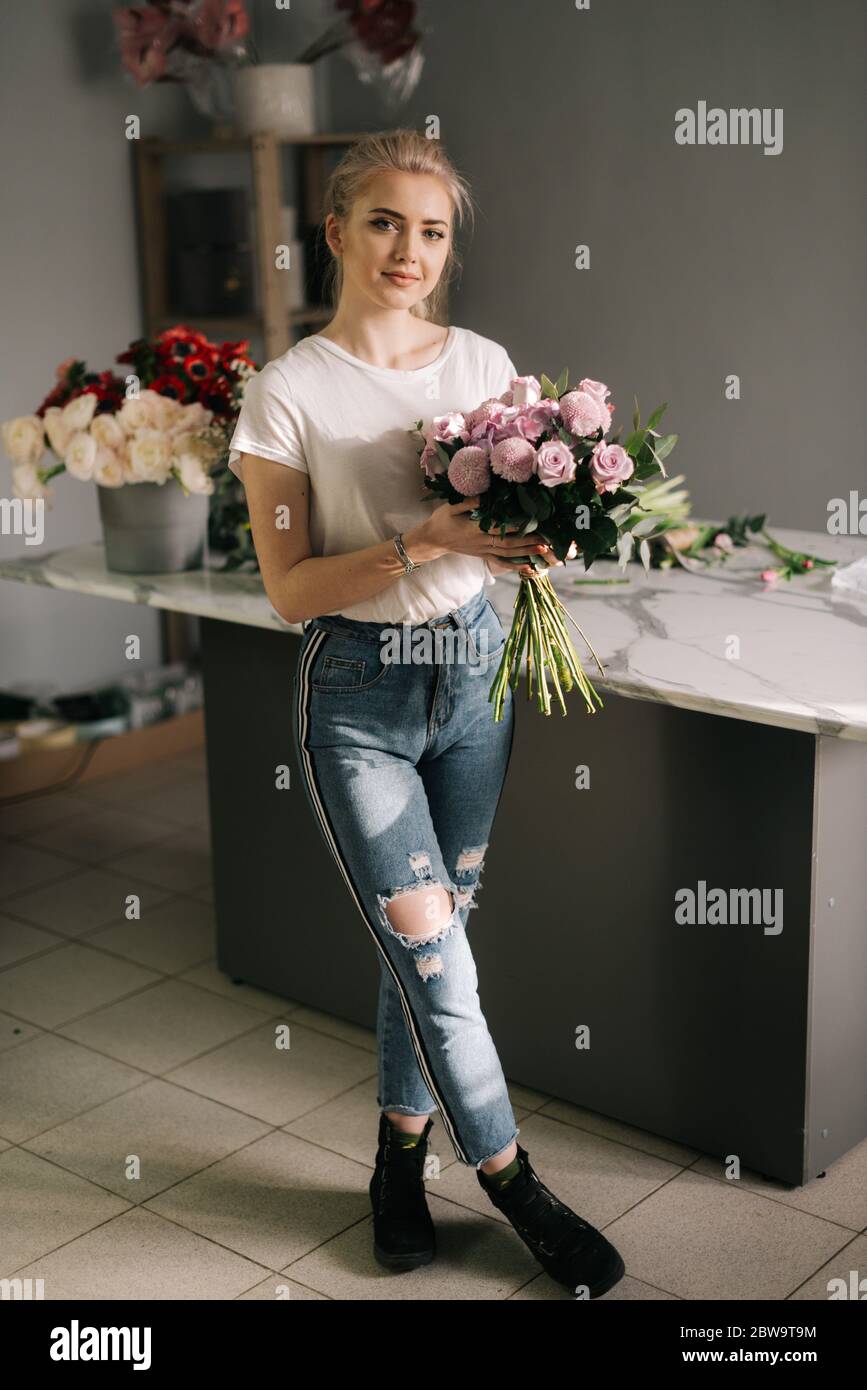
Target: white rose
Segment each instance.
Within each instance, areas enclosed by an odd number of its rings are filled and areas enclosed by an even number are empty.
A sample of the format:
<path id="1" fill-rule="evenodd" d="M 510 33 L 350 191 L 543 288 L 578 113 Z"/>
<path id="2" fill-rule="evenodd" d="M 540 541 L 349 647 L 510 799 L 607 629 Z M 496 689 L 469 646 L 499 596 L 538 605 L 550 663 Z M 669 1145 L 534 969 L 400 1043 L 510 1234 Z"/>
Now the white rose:
<path id="1" fill-rule="evenodd" d="M 13 488 L 14 496 L 22 500 L 43 498 L 50 504 L 54 489 L 39 481 L 36 464 L 21 463 L 12 467 Z"/>
<path id="2" fill-rule="evenodd" d="M 96 441 L 87 430 L 73 433 L 71 437 L 67 448 L 65 461 L 67 470 L 73 477 L 81 481 L 88 481 L 92 479 L 96 457 L 97 445 Z"/>
<path id="3" fill-rule="evenodd" d="M 173 435 L 172 441 L 175 457 L 179 459 L 182 455 L 187 454 L 198 460 L 200 464 L 204 465 L 214 462 L 220 452 L 216 444 L 200 434 L 186 432 L 180 435 Z"/>
<path id="4" fill-rule="evenodd" d="M 168 477 L 171 464 L 169 441 L 162 431 L 155 429 L 143 429 L 138 431 L 129 444 L 129 456 L 132 474 L 137 481 L 164 484 Z"/>
<path id="5" fill-rule="evenodd" d="M 42 419 L 34 414 L 14 418 L 2 424 L 2 433 L 3 447 L 14 464 L 35 466 L 41 459 L 45 451 L 44 426 Z"/>
<path id="6" fill-rule="evenodd" d="M 90 433 L 96 440 L 98 444 L 113 450 L 119 449 L 124 441 L 125 435 L 114 414 L 107 412 L 95 415 L 90 428 Z"/>
<path id="7" fill-rule="evenodd" d="M 191 493 L 210 495 L 214 492 L 214 482 L 205 471 L 200 460 L 196 456 L 184 452 L 177 461 L 177 468 L 180 473 L 183 486 Z"/>
<path id="8" fill-rule="evenodd" d="M 113 451 L 120 465 L 121 480 L 122 484 L 132 484 L 139 481 L 134 473 L 130 457 L 130 439 L 124 436 L 122 444 Z"/>
<path id="9" fill-rule="evenodd" d="M 208 410 L 199 402 L 195 402 L 181 406 L 180 413 L 171 427 L 171 433 L 176 436 L 195 430 L 201 430 L 208 426 L 213 418 L 213 412 Z"/>
<path id="10" fill-rule="evenodd" d="M 117 420 L 124 432 L 130 435 L 135 434 L 138 430 L 155 428 L 157 421 L 157 408 L 155 403 L 160 399 L 158 394 L 146 389 L 137 397 L 130 397 L 126 399 L 117 414 Z"/>
<path id="11" fill-rule="evenodd" d="M 72 431 L 63 422 L 63 411 L 58 405 L 46 408 L 44 424 L 50 447 L 59 460 L 64 461 Z"/>
<path id="12" fill-rule="evenodd" d="M 124 485 L 126 481 L 124 460 L 113 450 L 104 445 L 98 444 L 93 475 L 94 481 L 103 486 L 112 487 L 119 487 Z"/>
<path id="13" fill-rule="evenodd" d="M 94 414 L 97 403 L 97 397 L 91 391 L 74 399 L 62 408 L 62 423 L 70 434 L 88 429 Z"/>
<path id="14" fill-rule="evenodd" d="M 152 393 L 155 397 L 154 406 L 154 427 L 159 429 L 168 430 L 174 427 L 181 417 L 184 408 L 182 404 L 173 397 L 162 395 L 158 393 Z"/>

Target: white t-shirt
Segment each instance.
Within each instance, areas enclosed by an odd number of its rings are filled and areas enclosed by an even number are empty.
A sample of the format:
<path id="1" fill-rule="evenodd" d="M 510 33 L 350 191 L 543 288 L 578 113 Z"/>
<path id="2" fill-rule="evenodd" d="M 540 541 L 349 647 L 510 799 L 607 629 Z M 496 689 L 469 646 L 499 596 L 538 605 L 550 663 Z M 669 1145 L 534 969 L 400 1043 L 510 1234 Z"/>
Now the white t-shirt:
<path id="1" fill-rule="evenodd" d="M 423 501 L 429 495 L 418 459 L 420 440 L 409 432 L 419 419 L 427 429 L 435 416 L 474 409 L 485 399 L 503 394 L 517 373 L 504 347 L 467 329 L 452 326 L 439 357 L 422 368 L 403 370 L 370 365 L 319 334 L 307 335 L 249 379 L 230 445 L 229 467 L 243 481 L 241 453 L 257 454 L 309 474 L 309 534 L 313 556 L 337 555 L 375 545 L 426 520 L 442 500 Z M 496 583 L 483 558 L 451 552 L 421 566 L 363 602 L 330 611 L 356 620 L 386 623 L 423 623 L 463 605 L 483 586 Z"/>

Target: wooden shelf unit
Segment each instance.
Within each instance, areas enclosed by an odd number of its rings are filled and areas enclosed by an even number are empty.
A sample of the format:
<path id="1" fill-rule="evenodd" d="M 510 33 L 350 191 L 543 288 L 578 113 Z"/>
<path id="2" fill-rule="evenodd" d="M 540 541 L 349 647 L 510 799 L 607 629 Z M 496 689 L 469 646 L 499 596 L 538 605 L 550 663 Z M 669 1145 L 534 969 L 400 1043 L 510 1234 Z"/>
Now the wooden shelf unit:
<path id="1" fill-rule="evenodd" d="M 179 139 L 147 138 L 133 142 L 138 203 L 146 336 L 152 336 L 186 316 L 172 312 L 167 300 L 167 239 L 163 163 L 166 156 L 205 153 L 248 153 L 252 163 L 254 225 L 252 231 L 258 280 L 259 312 L 242 316 L 195 316 L 191 326 L 222 338 L 247 337 L 256 332 L 263 334 L 265 362 L 281 354 L 293 344 L 293 328 L 328 322 L 333 312 L 329 305 L 312 305 L 286 310 L 284 272 L 275 266 L 275 249 L 283 240 L 281 221 L 282 191 L 281 150 L 286 144 L 298 149 L 302 193 L 298 233 L 322 222 L 327 150 L 348 146 L 362 137 L 358 132 L 283 137 L 270 132 L 261 132 L 248 137 Z"/>

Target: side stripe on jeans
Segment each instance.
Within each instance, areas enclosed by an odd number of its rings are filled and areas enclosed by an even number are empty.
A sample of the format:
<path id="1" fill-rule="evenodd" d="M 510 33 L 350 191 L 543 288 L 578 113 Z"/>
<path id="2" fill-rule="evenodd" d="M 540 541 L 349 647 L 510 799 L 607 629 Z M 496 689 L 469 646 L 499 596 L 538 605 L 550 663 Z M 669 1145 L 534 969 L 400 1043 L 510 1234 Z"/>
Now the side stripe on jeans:
<path id="1" fill-rule="evenodd" d="M 423 1077 L 438 1105 L 441 1118 L 457 1153 L 465 1164 L 471 1163 L 458 1140 L 454 1121 L 433 1077 L 421 1035 L 411 1009 L 410 1001 L 398 974 L 370 921 L 353 882 L 350 868 L 341 857 L 338 841 L 328 818 L 325 806 L 318 788 L 313 760 L 307 747 L 310 696 L 309 675 L 317 651 L 328 634 L 318 630 L 311 639 L 306 651 L 302 652 L 298 673 L 298 694 L 297 711 L 299 743 L 302 759 L 302 769 L 311 799 L 325 837 L 350 892 L 375 943 L 391 974 L 399 994 L 406 1023 Z"/>

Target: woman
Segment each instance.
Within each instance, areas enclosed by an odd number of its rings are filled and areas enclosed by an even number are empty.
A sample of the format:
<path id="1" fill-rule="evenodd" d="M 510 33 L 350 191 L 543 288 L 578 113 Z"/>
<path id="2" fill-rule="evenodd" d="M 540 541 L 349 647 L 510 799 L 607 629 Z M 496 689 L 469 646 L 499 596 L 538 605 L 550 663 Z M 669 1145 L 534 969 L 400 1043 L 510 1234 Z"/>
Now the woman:
<path id="1" fill-rule="evenodd" d="M 505 391 L 517 374 L 506 350 L 484 336 L 435 322 L 456 262 L 453 226 L 470 207 L 469 192 L 439 144 L 407 129 L 367 136 L 347 152 L 329 180 L 324 233 L 332 255 L 334 316 L 322 331 L 304 338 L 250 380 L 232 441 L 230 467 L 245 483 L 253 537 L 265 587 L 275 611 L 305 628 L 294 684 L 293 738 L 311 809 L 379 954 L 379 1144 L 371 1187 L 376 1258 L 392 1269 L 408 1269 L 432 1260 L 436 1246 L 422 1178 L 433 1112 L 438 1111 L 460 1162 L 474 1166 L 482 1188 L 554 1279 L 595 1298 L 622 1277 L 623 1261 L 604 1237 L 552 1196 L 536 1175 L 522 1146 L 499 1059 L 480 1008 L 477 975 L 466 931 L 512 747 L 514 712 L 509 691 L 501 723 L 493 720 L 487 693 L 506 637 L 484 589 L 528 551 L 527 538 L 486 536 L 469 515 L 478 497 L 454 506 L 427 502 L 411 427 L 415 421 L 467 410 Z M 383 642 L 409 633 L 414 660 L 384 660 Z M 443 659 L 446 639 L 459 649 L 459 659 Z M 554 554 L 542 545 L 531 548 L 555 564 Z"/>

